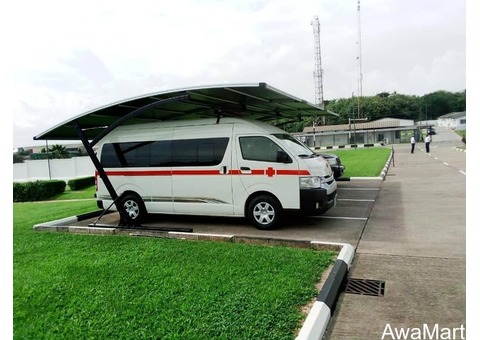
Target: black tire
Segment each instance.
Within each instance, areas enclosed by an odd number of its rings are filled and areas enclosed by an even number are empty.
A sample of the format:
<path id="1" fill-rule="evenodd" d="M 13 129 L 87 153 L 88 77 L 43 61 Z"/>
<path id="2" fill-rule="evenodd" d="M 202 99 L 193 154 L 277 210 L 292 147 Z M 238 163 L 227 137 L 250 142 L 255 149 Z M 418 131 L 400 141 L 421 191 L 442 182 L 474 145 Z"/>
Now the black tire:
<path id="1" fill-rule="evenodd" d="M 271 196 L 265 195 L 261 195 L 254 198 L 249 204 L 247 208 L 247 218 L 252 225 L 261 230 L 271 230 L 276 228 L 279 226 L 282 215 L 282 208 L 278 200 Z"/>
<path id="2" fill-rule="evenodd" d="M 145 218 L 147 214 L 145 206 L 143 201 L 139 195 L 133 194 L 126 194 L 121 201 L 121 206 L 125 221 L 128 225 L 132 225 L 136 226 L 140 225 Z"/>

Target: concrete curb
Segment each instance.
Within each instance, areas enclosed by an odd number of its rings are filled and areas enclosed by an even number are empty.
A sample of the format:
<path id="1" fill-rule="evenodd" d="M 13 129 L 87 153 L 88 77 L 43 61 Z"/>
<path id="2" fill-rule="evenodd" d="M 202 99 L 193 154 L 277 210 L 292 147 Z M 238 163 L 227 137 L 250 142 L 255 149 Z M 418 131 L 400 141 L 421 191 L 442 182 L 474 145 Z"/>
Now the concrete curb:
<path id="1" fill-rule="evenodd" d="M 380 177 L 384 180 L 388 172 L 388 170 L 392 161 L 394 157 L 394 151 L 393 148 L 388 159 L 387 160 L 385 165 L 381 173 Z"/>
<path id="2" fill-rule="evenodd" d="M 61 219 L 34 225 L 33 229 L 37 231 L 46 231 L 67 232 L 87 234 L 115 234 L 126 233 L 131 236 L 152 237 L 216 241 L 225 242 L 262 244 L 286 246 L 290 246 L 302 248 L 309 248 L 319 250 L 331 250 L 340 249 L 339 253 L 333 267 L 317 297 L 296 339 L 297 340 L 312 340 L 322 339 L 332 315 L 339 295 L 343 288 L 343 284 L 354 257 L 355 249 L 352 245 L 343 243 L 267 238 L 217 234 L 207 234 L 172 231 L 166 232 L 159 232 L 130 229 L 101 227 L 73 226 L 74 223 L 100 215 L 101 212 L 96 211 L 91 213 Z"/>
<path id="3" fill-rule="evenodd" d="M 316 147 L 314 148 L 312 147 L 313 150 L 327 150 L 346 149 L 364 148 L 372 147 L 385 146 L 385 144 L 379 143 L 363 143 L 361 144 L 350 144 L 342 145 L 322 146 Z"/>
<path id="4" fill-rule="evenodd" d="M 339 254 L 333 268 L 328 277 L 319 294 L 298 335 L 295 340 L 314 340 L 322 339 L 327 328 L 335 307 L 339 295 L 343 288 L 343 284 L 347 275 L 353 259 L 355 250 L 353 246 L 349 244 L 336 244 L 343 247 Z"/>

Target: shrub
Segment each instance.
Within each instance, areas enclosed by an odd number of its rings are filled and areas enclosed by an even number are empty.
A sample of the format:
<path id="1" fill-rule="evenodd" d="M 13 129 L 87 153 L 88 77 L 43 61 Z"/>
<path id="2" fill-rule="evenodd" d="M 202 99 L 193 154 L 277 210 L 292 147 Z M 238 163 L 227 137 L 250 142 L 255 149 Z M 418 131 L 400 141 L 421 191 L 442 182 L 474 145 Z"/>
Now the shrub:
<path id="1" fill-rule="evenodd" d="M 40 181 L 22 183 L 14 182 L 13 187 L 13 202 L 19 202 L 34 201 L 43 200 L 64 192 L 66 185 L 65 181 L 59 180 L 38 180 Z"/>
<path id="2" fill-rule="evenodd" d="M 68 183 L 69 188 L 74 191 L 76 190 L 80 190 L 91 186 L 95 184 L 95 181 L 94 176 L 88 176 L 90 177 L 85 177 L 74 179 L 69 180 Z"/>

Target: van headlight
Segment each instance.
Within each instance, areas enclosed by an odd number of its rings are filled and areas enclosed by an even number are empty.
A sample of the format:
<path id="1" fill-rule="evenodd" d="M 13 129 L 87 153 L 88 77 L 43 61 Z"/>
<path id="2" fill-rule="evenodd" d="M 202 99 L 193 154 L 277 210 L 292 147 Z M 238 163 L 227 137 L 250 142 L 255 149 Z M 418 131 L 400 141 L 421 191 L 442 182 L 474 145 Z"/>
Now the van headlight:
<path id="1" fill-rule="evenodd" d="M 309 177 L 300 177 L 300 189 L 308 189 L 317 188 L 321 187 L 322 181 L 320 177 L 316 176 L 311 176 Z"/>
<path id="2" fill-rule="evenodd" d="M 328 162 L 330 165 L 331 166 L 335 166 L 337 164 L 337 160 L 334 158 L 330 158 L 329 157 Z"/>

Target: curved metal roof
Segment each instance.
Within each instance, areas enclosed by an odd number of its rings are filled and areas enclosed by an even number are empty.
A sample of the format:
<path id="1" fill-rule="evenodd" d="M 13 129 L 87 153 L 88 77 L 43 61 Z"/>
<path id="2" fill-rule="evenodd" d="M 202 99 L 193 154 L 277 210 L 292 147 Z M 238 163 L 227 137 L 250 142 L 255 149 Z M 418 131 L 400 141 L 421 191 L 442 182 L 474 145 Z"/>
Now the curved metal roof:
<path id="1" fill-rule="evenodd" d="M 131 124 L 180 119 L 192 119 L 206 117 L 234 116 L 266 121 L 286 118 L 298 120 L 304 117 L 313 116 L 336 115 L 323 109 L 324 108 L 287 94 L 264 83 L 256 84 L 232 85 L 219 85 L 180 89 L 149 94 L 110 104 L 74 117 L 47 130 L 34 137 L 35 140 L 75 140 L 80 138 L 75 128 L 76 123 L 80 126 L 86 137 L 90 139 L 99 138 L 103 131 L 115 124 Z"/>

